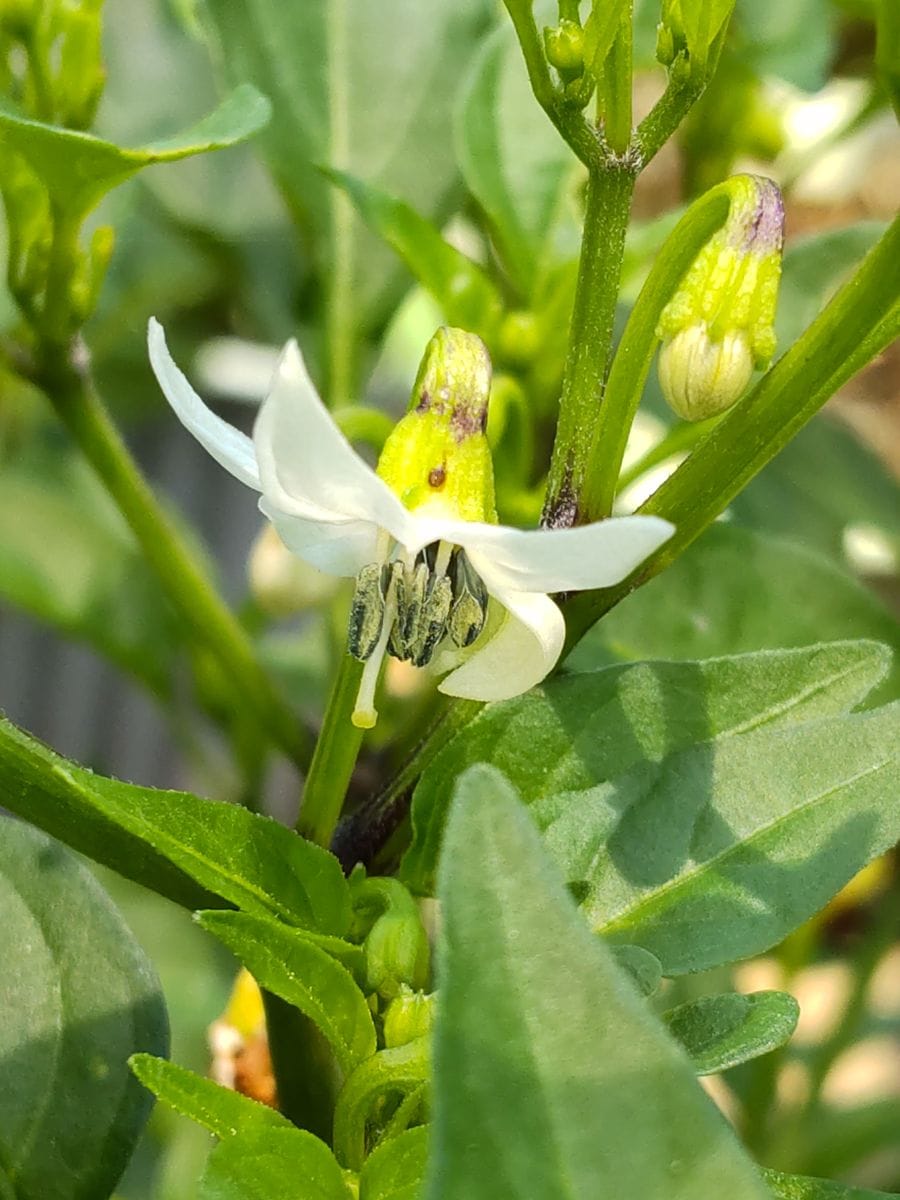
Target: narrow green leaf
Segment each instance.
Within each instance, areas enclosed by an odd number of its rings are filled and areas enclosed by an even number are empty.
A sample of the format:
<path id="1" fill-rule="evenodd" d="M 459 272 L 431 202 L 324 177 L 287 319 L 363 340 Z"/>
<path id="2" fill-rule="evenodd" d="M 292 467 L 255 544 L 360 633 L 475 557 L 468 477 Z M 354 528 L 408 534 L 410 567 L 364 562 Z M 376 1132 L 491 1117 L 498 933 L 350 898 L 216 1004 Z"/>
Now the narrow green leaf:
<path id="1" fill-rule="evenodd" d="M 329 1148 L 312 1134 L 294 1127 L 289 1127 L 242 1134 L 222 1143 L 212 1152 L 198 1191 L 198 1200 L 352 1200 L 353 1194 Z"/>
<path id="2" fill-rule="evenodd" d="M 110 1194 L 129 1159 L 150 1109 L 149 1099 L 128 1072 L 126 1059 L 138 1049 L 165 1054 L 168 1040 L 166 1013 L 154 970 L 99 884 L 76 858 L 46 836 L 14 819 L 0 816 L 0 1012 L 0 1195 L 11 1200 L 93 1200 Z"/>
<path id="3" fill-rule="evenodd" d="M 612 3 L 607 0 L 594 0 L 591 10 L 584 27 L 584 57 L 586 65 L 598 80 L 603 77 L 607 58 L 624 12 L 628 6 L 628 0 L 616 0 Z"/>
<path id="4" fill-rule="evenodd" d="M 763 1055 L 787 1043 L 794 1031 L 799 1015 L 799 1007 L 795 999 L 787 993 L 769 991 L 745 995 L 731 993 L 702 997 L 683 1004 L 663 1014 L 663 1019 L 672 1035 L 688 1053 L 698 1075 L 716 1073 Z"/>
<path id="5" fill-rule="evenodd" d="M 191 794 L 136 786 L 99 776 L 61 757 L 8 722 L 0 718 L 0 795 L 4 806 L 101 863 L 191 909 L 216 906 L 222 900 L 251 911 L 273 914 L 291 923 L 309 927 L 321 933 L 341 936 L 350 924 L 349 892 L 337 859 L 275 822 L 234 805 L 199 798 Z"/>
<path id="6" fill-rule="evenodd" d="M 511 29 L 504 25 L 482 44 L 463 83 L 456 115 L 456 152 L 466 184 L 487 215 L 503 262 L 523 299 L 531 299 L 551 246 L 554 258 L 562 257 L 563 246 L 553 246 L 554 238 L 565 237 L 566 228 L 572 236 L 571 256 L 576 255 L 578 230 L 574 197 L 568 194 L 574 169 L 573 155 L 538 106 L 531 91 L 521 54 Z"/>
<path id="7" fill-rule="evenodd" d="M 852 1187 L 835 1182 L 796 1175 L 790 1175 L 764 1168 L 763 1177 L 772 1194 L 782 1200 L 893 1200 L 893 1195 L 868 1189 Z"/>
<path id="8" fill-rule="evenodd" d="M 892 0 L 876 0 L 876 24 L 877 28 L 876 65 L 883 82 L 887 90 L 897 117 L 900 119 L 900 11 Z"/>
<path id="9" fill-rule="evenodd" d="M 505 773 L 528 805 L 618 777 L 645 760 L 658 761 L 678 749 L 731 736 L 762 725 L 784 726 L 853 708 L 884 676 L 890 653 L 877 644 L 844 642 L 792 651 L 772 651 L 692 663 L 651 662 L 553 679 L 520 698 L 486 707 L 433 762 L 418 785 L 413 800 L 413 843 L 403 862 L 403 877 L 416 890 L 431 891 L 452 780 L 473 762 L 490 762 Z"/>
<path id="10" fill-rule="evenodd" d="M 376 1036 L 372 1018 L 365 997 L 348 970 L 301 932 L 271 919 L 227 911 L 199 913 L 198 922 L 227 946 L 243 963 L 262 986 L 296 1007 L 313 1020 L 331 1044 L 342 1071 L 347 1074 L 376 1051 Z"/>
<path id="11" fill-rule="evenodd" d="M 369 327 L 388 316 L 401 276 L 391 252 L 354 217 L 351 207 L 320 174 L 319 164 L 345 169 L 374 186 L 403 197 L 428 219 L 444 212 L 457 187 L 458 170 L 449 149 L 451 103 L 464 68 L 490 15 L 488 0 L 433 0 L 417 5 L 405 0 L 379 0 L 379 4 L 347 3 L 286 4 L 281 0 L 208 0 L 203 11 L 224 75 L 234 83 L 249 79 L 272 99 L 274 115 L 258 142 L 296 220 L 307 235 L 316 267 L 350 309 L 343 315 L 353 327 Z"/>
<path id="12" fill-rule="evenodd" d="M 885 643 L 900 652 L 900 626 L 874 594 L 828 560 L 802 545 L 727 524 L 716 524 L 661 576 L 635 592 L 596 625 L 567 659 L 566 665 L 575 670 L 591 669 L 615 659 L 640 660 L 650 658 L 698 659 L 766 649 L 773 644 L 785 649 L 808 646 L 811 638 L 824 642 L 845 637 L 848 632 Z M 866 704 L 900 697 L 900 656 L 896 652 L 888 675 L 869 695 Z"/>
<path id="13" fill-rule="evenodd" d="M 704 1200 L 725 1194 L 733 1200 L 761 1200 L 766 1194 L 755 1169 L 698 1084 L 688 1064 L 617 967 L 607 948 L 589 933 L 543 851 L 533 827 L 508 782 L 495 770 L 474 766 L 457 785 L 439 883 L 444 919 L 441 955 L 441 996 L 435 1040 L 434 1124 L 426 1196 L 430 1200 L 493 1200 L 499 1193 L 509 1200 L 594 1200 L 598 1196 L 639 1196 L 643 1200 Z"/>
<path id="14" fill-rule="evenodd" d="M 900 778 L 900 702 L 878 710 L 786 728 L 767 728 L 673 753 L 658 763 L 644 763 L 613 782 L 579 793 L 561 794 L 531 808 L 565 877 L 587 889 L 582 907 L 595 930 L 620 941 L 642 945 L 660 959 L 666 975 L 700 970 L 756 954 L 771 947 L 818 910 L 869 861 L 891 847 L 900 836 L 900 811 L 895 800 Z"/>
<path id="15" fill-rule="evenodd" d="M 359 1182 L 359 1200 L 419 1200 L 426 1167 L 429 1130 L 424 1125 L 405 1131 L 377 1147 L 367 1158 L 360 1173 Z"/>
<path id="16" fill-rule="evenodd" d="M 440 305 L 447 322 L 477 333 L 488 341 L 494 336 L 503 306 L 502 298 L 493 283 L 478 265 L 443 239 L 439 231 L 408 204 L 366 184 L 345 172 L 326 169 L 326 176 L 346 192 L 367 225 L 401 257 L 413 275 Z"/>
<path id="17" fill-rule="evenodd" d="M 290 1122 L 277 1111 L 164 1059 L 147 1054 L 136 1054 L 128 1061 L 133 1073 L 146 1088 L 167 1105 L 201 1125 L 220 1138 L 228 1138 L 239 1134 L 271 1129 L 290 1128 Z"/>
<path id="18" fill-rule="evenodd" d="M 77 215 L 83 215 L 96 205 L 103 195 L 146 166 L 180 159 L 230 146 L 245 140 L 265 125 L 271 112 L 268 100 L 249 84 L 241 84 L 209 115 L 182 133 L 135 149 L 125 149 L 88 133 L 49 125 L 20 116 L 0 107 L 0 141 L 22 155 L 47 189 L 55 204 Z"/>

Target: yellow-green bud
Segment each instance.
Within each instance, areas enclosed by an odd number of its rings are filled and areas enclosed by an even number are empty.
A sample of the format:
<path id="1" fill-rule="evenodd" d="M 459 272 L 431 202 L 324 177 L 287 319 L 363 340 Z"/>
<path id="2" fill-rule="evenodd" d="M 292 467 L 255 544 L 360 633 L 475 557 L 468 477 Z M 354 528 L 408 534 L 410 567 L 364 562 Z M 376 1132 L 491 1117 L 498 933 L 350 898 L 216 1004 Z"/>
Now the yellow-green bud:
<path id="1" fill-rule="evenodd" d="M 385 1048 L 392 1048 L 407 1044 L 430 1033 L 434 1016 L 434 995 L 416 992 L 404 985 L 395 999 L 390 1002 L 383 1016 L 383 1029 Z"/>
<path id="2" fill-rule="evenodd" d="M 365 932 L 363 943 L 367 989 L 389 1000 L 399 995 L 404 985 L 420 991 L 427 983 L 430 955 L 429 943 L 416 902 L 401 882 L 391 878 L 366 878 L 364 872 L 358 871 L 351 876 L 350 882 L 357 936 Z"/>
<path id="3" fill-rule="evenodd" d="M 413 390 L 408 411 L 387 438 L 378 463 L 377 472 L 411 511 L 427 506 L 445 517 L 474 521 L 496 522 L 492 459 L 485 434 L 491 379 L 491 362 L 483 342 L 475 334 L 444 326 L 433 336 L 426 349 Z"/>
<path id="4" fill-rule="evenodd" d="M 557 27 L 544 29 L 544 39 L 546 55 L 549 62 L 563 74 L 571 75 L 581 73 L 583 68 L 584 34 L 580 25 L 569 19 L 562 19 Z"/>
<path id="5" fill-rule="evenodd" d="M 685 420 L 700 420 L 725 411 L 741 396 L 755 368 L 766 368 L 775 350 L 774 318 L 781 267 L 784 211 L 779 190 L 770 180 L 744 174 L 729 181 L 731 204 L 728 220 L 704 246 L 661 315 L 656 332 L 663 344 L 658 365 L 660 384 L 670 407 Z"/>

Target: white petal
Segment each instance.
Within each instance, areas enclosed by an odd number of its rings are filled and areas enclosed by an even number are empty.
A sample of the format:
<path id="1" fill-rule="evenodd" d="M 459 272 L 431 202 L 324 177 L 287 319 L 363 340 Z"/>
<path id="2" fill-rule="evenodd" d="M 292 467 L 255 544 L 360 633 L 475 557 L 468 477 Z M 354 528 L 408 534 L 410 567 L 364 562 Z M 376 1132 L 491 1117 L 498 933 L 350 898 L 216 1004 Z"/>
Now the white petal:
<path id="1" fill-rule="evenodd" d="M 262 496 L 259 507 L 275 527 L 286 547 L 301 559 L 320 570 L 336 576 L 354 576 L 364 565 L 376 561 L 378 528 L 369 522 L 339 519 L 328 513 L 316 517 L 287 512 L 282 508 L 271 505 L 267 497 Z"/>
<path id="2" fill-rule="evenodd" d="M 474 568 L 483 578 L 488 587 L 507 588 L 530 592 L 563 592 L 610 586 L 622 580 L 673 534 L 675 526 L 657 517 L 627 516 L 604 520 L 590 525 L 558 530 L 520 530 L 502 526 L 456 522 L 442 536 L 463 545 Z"/>
<path id="3" fill-rule="evenodd" d="M 285 346 L 269 393 L 261 408 L 253 434 L 264 491 L 271 506 L 280 508 L 284 495 L 320 512 L 324 510 L 336 517 L 360 519 L 387 529 L 401 540 L 408 527 L 408 514 L 402 503 L 348 443 L 320 399 L 310 379 L 297 343 L 292 340 Z"/>
<path id="4" fill-rule="evenodd" d="M 507 609 L 507 616 L 496 633 L 480 648 L 476 648 L 469 658 L 439 684 L 439 690 L 446 694 L 474 700 L 493 701 L 506 699 L 519 695 L 542 681 L 555 665 L 561 653 L 565 637 L 565 623 L 559 608 L 543 593 L 511 592 L 494 593 L 495 599 Z"/>
<path id="5" fill-rule="evenodd" d="M 257 490 L 262 489 L 253 443 L 250 438 L 213 413 L 194 390 L 172 359 L 168 351 L 162 326 L 152 317 L 148 326 L 148 346 L 151 365 L 164 394 L 180 420 L 216 461 L 242 482 Z"/>

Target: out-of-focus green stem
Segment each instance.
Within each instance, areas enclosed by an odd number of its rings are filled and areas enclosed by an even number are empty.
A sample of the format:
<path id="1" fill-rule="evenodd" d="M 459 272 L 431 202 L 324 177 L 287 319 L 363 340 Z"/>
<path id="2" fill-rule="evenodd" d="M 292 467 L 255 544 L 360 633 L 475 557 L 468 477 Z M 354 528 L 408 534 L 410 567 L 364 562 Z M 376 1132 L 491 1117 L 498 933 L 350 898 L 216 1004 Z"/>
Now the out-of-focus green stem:
<path id="1" fill-rule="evenodd" d="M 254 714 L 263 736 L 277 744 L 303 770 L 309 762 L 309 747 L 302 726 L 257 660 L 245 631 L 220 597 L 157 500 L 108 415 L 83 364 L 72 363 L 67 346 L 43 346 L 36 378 L 62 421 L 115 502 L 170 599 L 200 641 L 208 647 L 231 682 L 233 707 Z"/>
<path id="2" fill-rule="evenodd" d="M 339 818 L 362 741 L 364 731 L 352 724 L 351 718 L 356 702 L 364 665 L 346 652 L 341 659 L 327 704 L 322 727 L 317 741 L 302 797 L 297 827 L 299 833 L 327 849 Z"/>

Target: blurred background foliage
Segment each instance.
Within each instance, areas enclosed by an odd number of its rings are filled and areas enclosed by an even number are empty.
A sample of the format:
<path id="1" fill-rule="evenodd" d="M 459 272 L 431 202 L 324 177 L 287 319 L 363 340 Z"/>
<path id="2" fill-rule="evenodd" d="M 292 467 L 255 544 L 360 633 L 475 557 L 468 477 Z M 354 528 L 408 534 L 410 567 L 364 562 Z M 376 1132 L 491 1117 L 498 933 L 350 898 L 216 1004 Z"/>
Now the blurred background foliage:
<path id="1" fill-rule="evenodd" d="M 439 321 L 462 324 L 485 337 L 497 370 L 490 434 L 496 450 L 500 514 L 525 525 L 538 517 L 574 286 L 583 180 L 581 170 L 532 99 L 512 31 L 492 0 L 365 5 L 271 0 L 116 0 L 105 12 L 107 86 L 97 122 L 100 134 L 129 145 L 189 124 L 229 85 L 250 80 L 274 102 L 273 121 L 250 145 L 145 172 L 106 198 L 91 223 L 115 225 L 117 244 L 98 310 L 86 330 L 100 388 L 155 483 L 213 567 L 306 719 L 314 723 L 339 628 L 307 595 L 306 612 L 283 620 L 258 554 L 254 596 L 246 564 L 260 522 L 246 496 L 171 420 L 146 364 L 145 327 L 151 313 L 168 325 L 174 353 L 228 418 L 248 429 L 279 343 L 298 335 L 318 384 L 353 436 L 377 449 L 387 414 L 402 410 L 423 344 Z M 284 765 L 262 762 L 241 730 L 229 729 L 234 759 L 215 730 L 224 682 L 191 643 L 112 505 L 36 393 L 9 376 L 0 378 L 0 700 L 11 717 L 71 756 L 119 776 L 236 797 L 260 789 L 271 812 L 288 815 L 297 790 Z M 645 657 L 687 658 L 866 636 L 898 647 L 900 536 L 900 358 L 895 347 L 864 372 L 777 458 L 676 566 L 620 606 L 577 647 L 565 670 Z M 740 0 L 717 77 L 680 132 L 639 181 L 623 283 L 622 317 L 685 201 L 738 168 L 770 173 L 786 190 L 788 242 L 778 320 L 780 348 L 788 347 L 875 239 L 900 200 L 900 141 L 876 67 L 875 0 Z M 804 1023 L 789 1049 L 733 1071 L 711 1085 L 765 1164 L 900 1191 L 900 965 L 896 864 L 886 861 L 782 949 L 717 986 L 785 986 L 799 994 Z M 206 1026 L 224 1006 L 234 969 L 223 952 L 168 902 L 104 873 L 104 881 L 158 967 L 170 1009 L 177 1061 L 204 1070 Z M 119 1192 L 123 1200 L 188 1200 L 208 1145 L 203 1132 L 159 1108 Z M 693 430 L 675 425 L 652 376 L 628 451 L 623 507 L 648 494 L 688 447 Z M 636 3 L 637 116 L 646 112 L 663 87 L 654 54 L 658 5 Z M 0 289 L 0 335 L 15 330 L 15 307 Z M 710 990 L 706 979 L 681 983 L 667 1004 Z M 360 766 L 362 787 L 383 769 L 377 753 Z M 898 667 L 876 700 L 900 696 Z M 391 682 L 399 704 L 410 684 L 399 671 Z"/>

